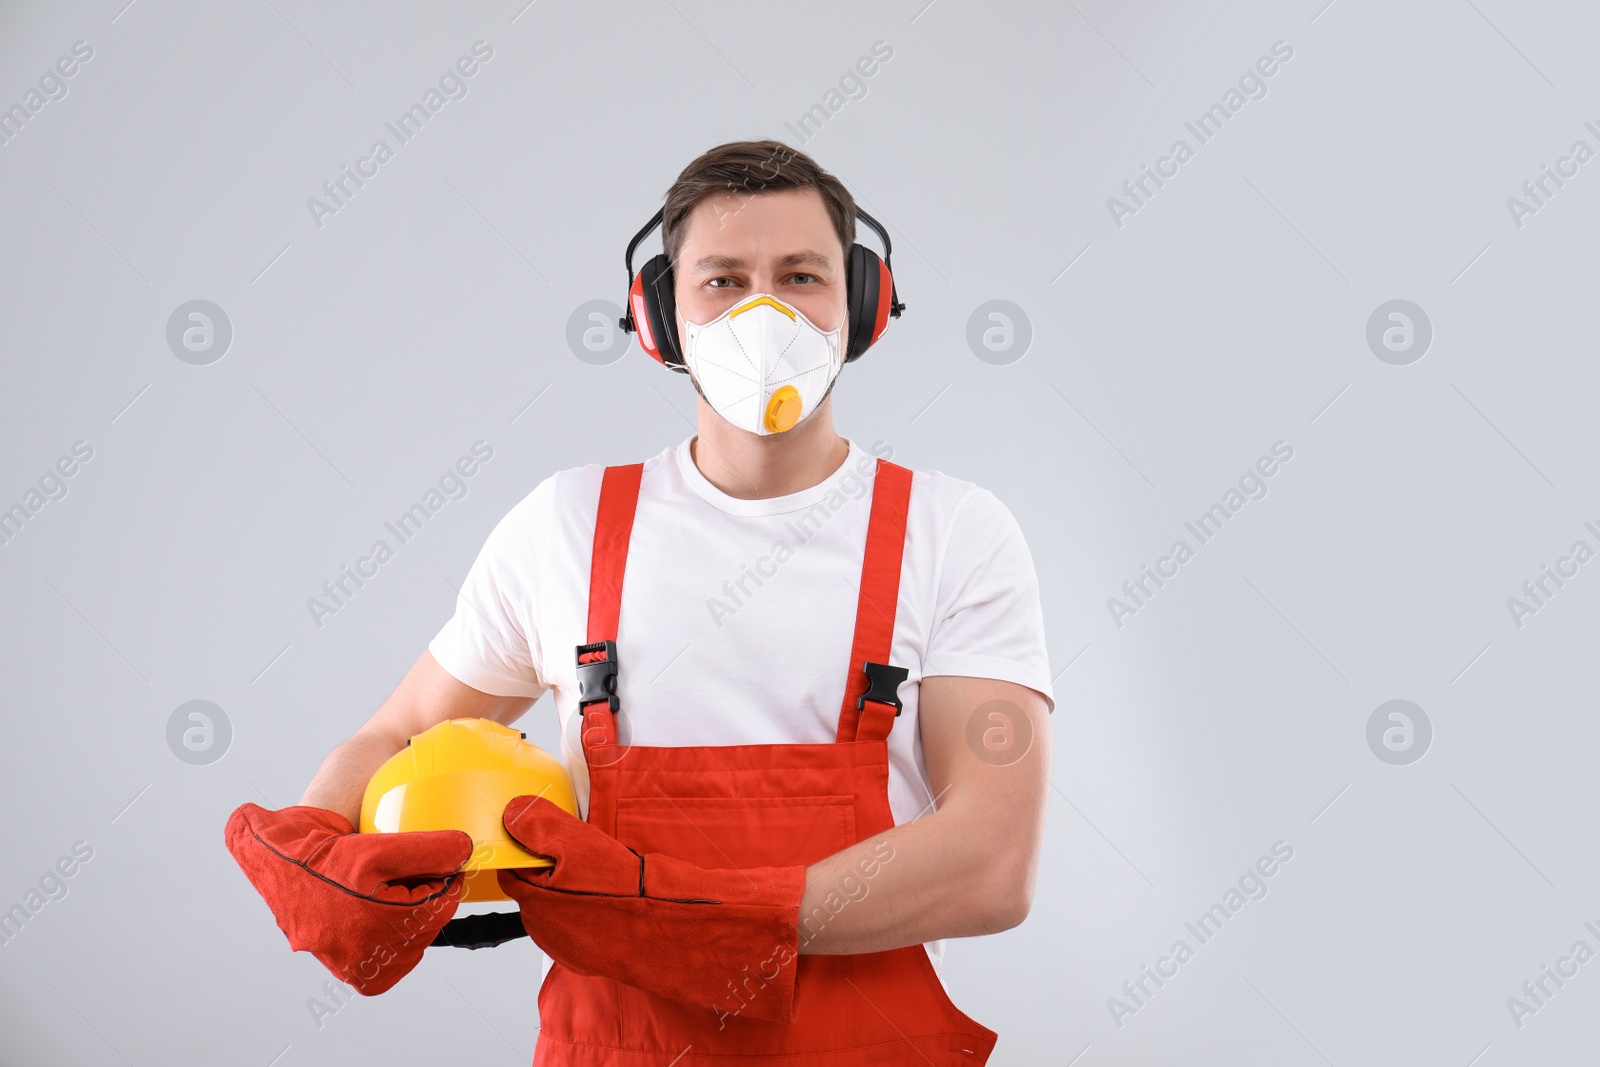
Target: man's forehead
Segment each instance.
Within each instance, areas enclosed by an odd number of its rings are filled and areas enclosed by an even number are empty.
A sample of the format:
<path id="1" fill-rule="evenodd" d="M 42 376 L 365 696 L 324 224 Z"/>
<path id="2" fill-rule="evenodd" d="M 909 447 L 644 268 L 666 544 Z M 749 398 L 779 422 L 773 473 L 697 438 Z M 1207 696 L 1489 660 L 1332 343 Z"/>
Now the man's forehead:
<path id="1" fill-rule="evenodd" d="M 749 267 L 756 260 L 787 266 L 811 265 L 820 268 L 842 263 L 842 250 L 831 215 L 819 193 L 812 188 L 779 190 L 755 195 L 717 192 L 698 202 L 687 217 L 679 252 L 681 259 L 697 268 L 708 265 Z"/>
<path id="2" fill-rule="evenodd" d="M 786 213 L 802 213 L 825 219 L 827 215 L 826 205 L 819 191 L 808 187 L 759 190 L 754 192 L 730 188 L 707 193 L 693 209 L 694 213 L 709 212 L 718 218 L 751 208 L 757 211 L 782 211 Z"/>

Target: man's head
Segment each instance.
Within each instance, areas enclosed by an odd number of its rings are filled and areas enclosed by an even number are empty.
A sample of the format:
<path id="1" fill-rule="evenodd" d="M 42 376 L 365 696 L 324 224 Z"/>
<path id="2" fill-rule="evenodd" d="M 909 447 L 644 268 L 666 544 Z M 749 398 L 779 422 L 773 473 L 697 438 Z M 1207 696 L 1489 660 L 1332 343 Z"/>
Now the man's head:
<path id="1" fill-rule="evenodd" d="M 673 267 L 678 314 L 687 322 L 708 323 L 750 294 L 769 293 L 802 313 L 824 331 L 840 327 L 846 318 L 846 253 L 855 240 L 856 207 L 852 196 L 839 180 L 820 168 L 810 157 L 777 141 L 727 143 L 707 151 L 684 168 L 667 193 L 662 220 L 663 248 Z"/>

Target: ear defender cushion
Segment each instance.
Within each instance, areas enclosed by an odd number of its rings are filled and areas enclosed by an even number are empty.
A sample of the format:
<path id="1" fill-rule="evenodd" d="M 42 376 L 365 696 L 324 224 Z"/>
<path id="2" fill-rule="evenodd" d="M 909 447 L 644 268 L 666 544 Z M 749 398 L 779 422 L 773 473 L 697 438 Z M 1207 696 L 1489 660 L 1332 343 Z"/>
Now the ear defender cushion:
<path id="1" fill-rule="evenodd" d="M 679 348 L 676 320 L 674 281 L 670 263 L 665 254 L 658 254 L 642 265 L 630 292 L 630 307 L 642 347 L 651 357 L 673 369 L 683 369 L 683 361 Z"/>
<path id="2" fill-rule="evenodd" d="M 887 267 L 876 253 L 858 243 L 852 246 L 848 260 L 847 277 L 847 305 L 850 330 L 846 352 L 846 362 L 854 362 L 880 337 L 887 325 L 892 297 L 892 281 Z"/>

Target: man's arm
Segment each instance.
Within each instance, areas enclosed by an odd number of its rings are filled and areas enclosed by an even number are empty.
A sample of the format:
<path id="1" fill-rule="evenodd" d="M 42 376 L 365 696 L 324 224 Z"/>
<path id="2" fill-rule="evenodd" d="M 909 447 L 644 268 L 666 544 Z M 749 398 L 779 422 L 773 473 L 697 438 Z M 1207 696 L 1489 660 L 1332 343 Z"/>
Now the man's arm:
<path id="1" fill-rule="evenodd" d="M 394 690 L 361 728 L 327 755 L 299 803 L 338 812 L 358 826 L 362 798 L 369 779 L 386 760 L 404 747 L 409 738 L 450 718 L 489 718 L 507 725 L 517 720 L 536 698 L 495 696 L 472 688 L 453 677 L 425 650 Z"/>
<path id="2" fill-rule="evenodd" d="M 1031 907 L 1049 779 L 1050 743 L 1048 706 L 1043 696 L 1028 687 L 993 679 L 936 675 L 922 679 L 919 711 L 924 758 L 938 808 L 809 866 L 800 911 L 800 952 L 819 954 L 852 954 L 882 951 L 944 937 L 990 934 L 1021 924 Z M 969 744 L 968 723 L 975 716 L 983 721 L 977 733 L 989 732 L 983 758 Z"/>

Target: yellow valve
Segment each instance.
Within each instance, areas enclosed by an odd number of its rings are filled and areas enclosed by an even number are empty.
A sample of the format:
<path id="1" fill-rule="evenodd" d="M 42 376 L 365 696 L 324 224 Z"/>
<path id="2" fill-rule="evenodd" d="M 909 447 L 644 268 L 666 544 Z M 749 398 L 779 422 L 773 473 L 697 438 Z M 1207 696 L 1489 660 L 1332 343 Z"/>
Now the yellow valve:
<path id="1" fill-rule="evenodd" d="M 774 433 L 788 431 L 799 421 L 803 406 L 799 391 L 792 385 L 786 384 L 779 388 L 769 399 L 764 418 L 764 424 L 767 430 Z"/>

